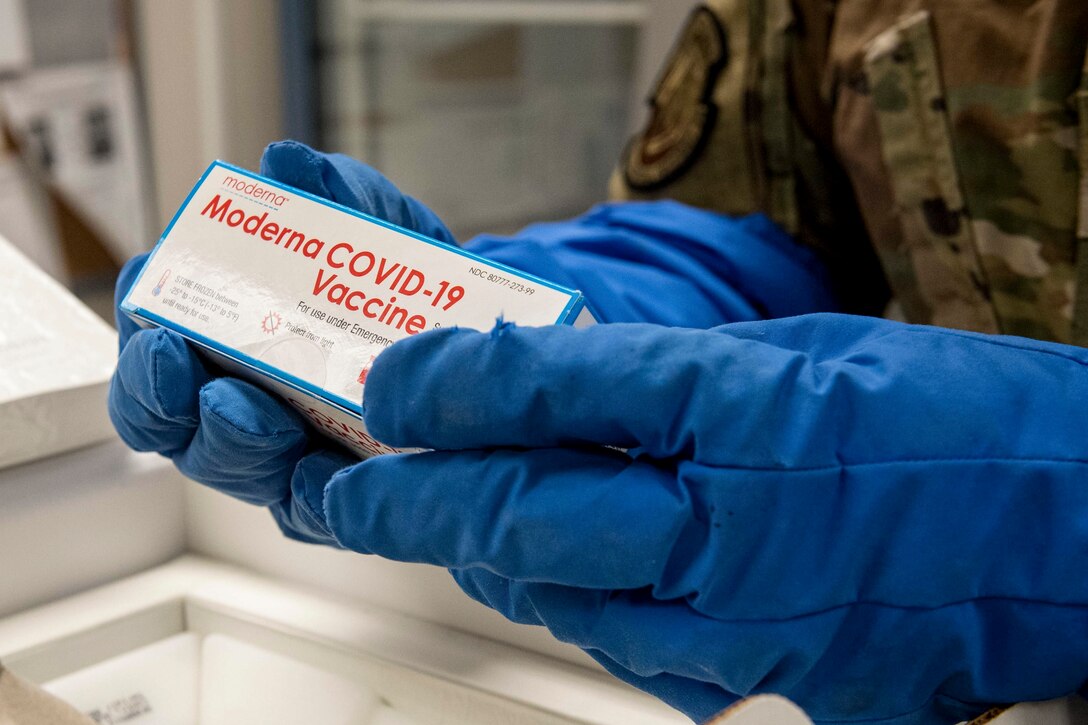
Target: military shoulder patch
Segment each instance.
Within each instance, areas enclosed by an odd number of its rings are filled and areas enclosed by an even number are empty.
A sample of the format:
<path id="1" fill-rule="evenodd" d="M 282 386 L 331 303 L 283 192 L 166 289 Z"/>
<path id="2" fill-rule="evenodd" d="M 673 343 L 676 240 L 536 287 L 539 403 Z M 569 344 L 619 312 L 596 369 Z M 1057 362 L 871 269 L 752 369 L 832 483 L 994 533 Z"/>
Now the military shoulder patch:
<path id="1" fill-rule="evenodd" d="M 718 18 L 707 6 L 699 6 L 692 14 L 669 58 L 650 101 L 651 117 L 646 128 L 630 142 L 625 152 L 624 173 L 627 184 L 633 189 L 647 191 L 666 185 L 685 172 L 701 154 L 716 120 L 717 109 L 712 100 L 713 89 L 728 60 L 727 37 Z"/>

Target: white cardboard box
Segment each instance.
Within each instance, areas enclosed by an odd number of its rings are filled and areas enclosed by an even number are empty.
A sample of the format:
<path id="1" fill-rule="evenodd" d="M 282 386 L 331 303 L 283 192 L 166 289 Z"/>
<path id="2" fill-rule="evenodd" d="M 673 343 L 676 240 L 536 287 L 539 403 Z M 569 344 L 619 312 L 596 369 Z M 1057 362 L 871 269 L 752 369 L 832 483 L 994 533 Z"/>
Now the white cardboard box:
<path id="1" fill-rule="evenodd" d="M 166 230 L 120 307 L 141 324 L 168 327 L 202 349 L 227 371 L 274 391 L 308 418 L 317 429 L 364 457 L 393 451 L 369 436 L 362 424 L 362 393 L 368 369 L 379 353 L 394 342 L 428 330 L 454 326 L 485 330 L 501 319 L 521 325 L 586 324 L 583 295 L 221 162 L 211 164 Z"/>

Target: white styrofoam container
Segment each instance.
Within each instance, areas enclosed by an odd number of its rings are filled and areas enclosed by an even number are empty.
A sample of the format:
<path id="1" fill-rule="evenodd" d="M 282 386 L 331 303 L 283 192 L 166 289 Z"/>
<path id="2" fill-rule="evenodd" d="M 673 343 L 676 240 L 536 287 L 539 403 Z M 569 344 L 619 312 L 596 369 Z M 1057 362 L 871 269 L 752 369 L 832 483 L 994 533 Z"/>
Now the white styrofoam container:
<path id="1" fill-rule="evenodd" d="M 200 678 L 200 725 L 290 725 L 303 722 L 313 722 L 328 725 L 360 725 L 368 722 L 381 705 L 379 696 L 363 683 L 333 674 L 285 655 L 272 652 L 221 634 L 212 634 L 203 639 Z"/>
<path id="2" fill-rule="evenodd" d="M 116 359 L 117 336 L 108 325 L 57 282 L 48 276 L 4 239 L 0 237 L 0 268 L 4 277 L 0 289 L 0 397 L 0 469 L 96 442 L 114 435 L 105 409 L 108 384 Z"/>
<path id="3" fill-rule="evenodd" d="M 225 635 L 366 687 L 404 717 L 417 722 L 453 725 L 558 725 L 568 723 L 621 723 L 633 725 L 676 725 L 689 721 L 660 702 L 597 671 L 344 598 L 325 595 L 195 557 L 183 557 L 163 567 L 0 620 L 0 658 L 11 671 L 32 682 L 45 683 L 180 634 Z M 118 677 L 118 698 L 130 697 L 136 692 Z M 110 702 L 108 692 L 97 699 Z"/>
<path id="4" fill-rule="evenodd" d="M 221 703 L 239 705 L 233 686 L 257 696 L 269 688 L 267 676 L 283 681 L 305 671 L 306 688 L 330 693 L 330 712 L 363 712 L 376 723 L 441 723 L 445 725 L 558 725 L 563 723 L 643 725 L 677 725 L 688 720 L 658 701 L 598 671 L 350 599 L 259 576 L 212 561 L 187 556 L 147 572 L 0 620 L 0 658 L 11 671 L 33 682 L 42 683 L 91 713 L 113 704 L 119 711 L 193 714 L 193 673 L 197 638 L 217 642 L 218 668 L 208 669 L 196 687 L 204 694 L 212 681 L 229 686 Z M 1055 702 L 1019 704 L 996 717 L 987 725 L 1084 725 L 1088 711 L 1083 699 L 1072 697 Z M 747 701 L 714 721 L 714 725 L 809 725 L 802 712 L 784 701 Z M 344 682 L 380 698 L 380 708 L 370 696 L 356 700 Z M 148 720 L 137 725 L 179 725 L 183 720 Z M 166 652 L 173 661 L 164 668 L 155 664 Z"/>
<path id="5" fill-rule="evenodd" d="M 183 633 L 111 658 L 44 684 L 43 689 L 90 716 L 96 722 L 131 722 L 135 725 L 194 725 L 197 721 L 200 701 L 201 641 L 197 634 Z"/>
<path id="6" fill-rule="evenodd" d="M 185 480 L 169 461 L 159 456 L 135 453 L 115 440 L 0 471 L 0 571 L 4 575 L 0 592 L 0 617 L 116 580 L 176 558 L 186 550 Z"/>

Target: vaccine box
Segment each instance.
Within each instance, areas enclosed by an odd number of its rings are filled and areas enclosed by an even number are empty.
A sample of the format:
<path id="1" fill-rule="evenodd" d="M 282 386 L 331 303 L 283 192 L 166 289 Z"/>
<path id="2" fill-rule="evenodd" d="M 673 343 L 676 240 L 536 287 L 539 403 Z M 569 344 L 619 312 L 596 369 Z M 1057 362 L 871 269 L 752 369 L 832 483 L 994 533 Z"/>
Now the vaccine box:
<path id="1" fill-rule="evenodd" d="M 142 325 L 167 327 L 191 341 L 228 372 L 274 391 L 309 419 L 313 426 L 363 457 L 394 451 L 372 438 L 363 427 L 361 405 L 367 373 L 377 355 L 398 340 L 430 330 L 455 326 L 486 331 L 500 318 L 524 326 L 591 323 L 581 294 L 497 264 L 391 224 L 221 162 L 211 164 L 166 229 L 141 274 L 122 301 L 121 308 Z"/>

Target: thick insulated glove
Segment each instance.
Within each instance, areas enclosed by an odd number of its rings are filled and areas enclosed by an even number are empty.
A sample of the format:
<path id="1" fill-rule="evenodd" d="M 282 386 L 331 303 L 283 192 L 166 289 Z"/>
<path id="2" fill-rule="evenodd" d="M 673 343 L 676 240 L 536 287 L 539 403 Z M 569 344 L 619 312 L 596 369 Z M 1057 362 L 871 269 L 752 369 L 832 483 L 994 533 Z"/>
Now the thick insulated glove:
<path id="1" fill-rule="evenodd" d="M 312 436 L 301 416 L 277 398 L 244 381 L 222 376 L 199 358 L 179 336 L 164 330 L 142 330 L 121 312 L 117 314 L 121 352 L 110 390 L 109 413 L 121 437 L 136 450 L 158 452 L 168 457 L 190 478 L 256 505 L 267 506 L 286 535 L 305 541 L 335 545 L 325 528 L 321 513 L 323 490 L 328 478 L 337 470 L 356 461 L 318 436 Z M 349 207 L 360 209 L 422 234 L 453 243 L 453 236 L 430 210 L 402 193 L 378 172 L 344 156 L 319 154 L 294 141 L 269 145 L 261 162 L 261 174 Z M 146 257 L 137 257 L 124 267 L 117 284 L 118 301 L 133 283 Z"/>
<path id="2" fill-rule="evenodd" d="M 604 206 L 576 221 L 531 227 L 525 239 L 480 238 L 475 248 L 500 260 L 584 289 L 605 319 L 642 320 L 701 326 L 767 314 L 785 314 L 832 305 L 817 260 L 760 216 L 738 221 L 674 204 Z M 193 479 L 254 504 L 268 506 L 286 535 L 303 540 L 335 545 L 321 516 L 323 488 L 332 472 L 355 461 L 317 437 L 312 437 L 300 416 L 276 398 L 245 382 L 222 376 L 203 362 L 177 335 L 161 330 L 137 332 L 136 323 L 119 313 L 121 353 L 110 396 L 110 414 L 123 439 L 138 450 L 159 452 L 173 459 L 180 470 Z M 342 155 L 319 153 L 297 142 L 282 142 L 268 146 L 260 166 L 265 176 L 452 244 L 453 236 L 430 210 L 404 194 L 374 169 Z M 144 260 L 138 257 L 127 265 L 118 282 L 118 296 L 128 290 Z"/>
<path id="3" fill-rule="evenodd" d="M 1088 350 L 1013 338 L 985 336 L 848 316 L 818 315 L 698 331 L 643 325 L 430 332 L 396 344 L 376 360 L 365 391 L 366 424 L 386 444 L 437 449 L 433 452 L 378 457 L 336 473 L 325 490 L 328 527 L 342 546 L 361 552 L 449 567 L 466 592 L 515 621 L 547 626 L 558 638 L 584 648 L 612 672 L 700 720 L 749 693 L 778 692 L 800 704 L 817 722 L 934 725 L 976 715 L 991 703 L 1051 698 L 1076 690 L 1088 675 Z"/>
<path id="4" fill-rule="evenodd" d="M 358 461 L 309 431 L 303 417 L 279 399 L 245 381 L 219 375 L 179 335 L 164 329 L 142 330 L 118 310 L 117 315 L 121 351 L 109 390 L 109 415 L 121 438 L 136 451 L 157 452 L 171 459 L 182 473 L 194 480 L 252 504 L 268 507 L 285 535 L 305 542 L 337 545 L 327 531 L 322 512 L 323 489 L 329 477 L 339 469 Z M 136 278 L 145 260 L 143 256 L 131 260 L 122 271 L 117 286 L 118 301 Z"/>

